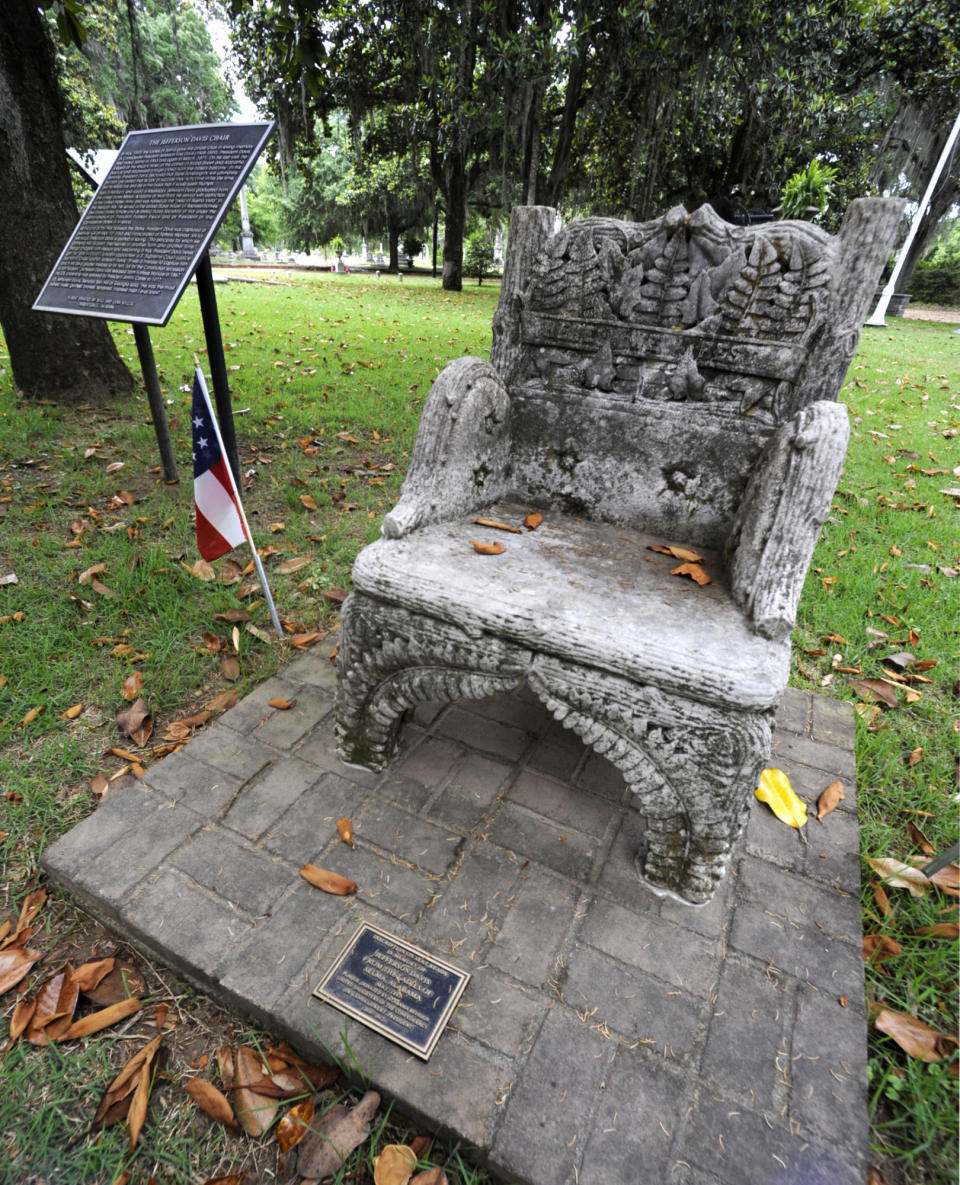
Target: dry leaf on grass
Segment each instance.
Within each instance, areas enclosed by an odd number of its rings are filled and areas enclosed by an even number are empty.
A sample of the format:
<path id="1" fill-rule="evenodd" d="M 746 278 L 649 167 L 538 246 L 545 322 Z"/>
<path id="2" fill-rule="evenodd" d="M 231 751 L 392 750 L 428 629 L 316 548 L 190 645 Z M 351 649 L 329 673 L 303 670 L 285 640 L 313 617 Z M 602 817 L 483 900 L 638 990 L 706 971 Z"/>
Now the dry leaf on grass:
<path id="1" fill-rule="evenodd" d="M 67 720 L 72 720 L 77 718 L 81 713 L 83 709 L 82 703 L 78 703 L 65 710 L 64 712 L 60 714 L 60 719 Z"/>
<path id="2" fill-rule="evenodd" d="M 497 542 L 492 542 L 467 540 L 477 553 L 485 555 L 498 555 L 504 553 L 506 549 L 503 545 Z"/>
<path id="3" fill-rule="evenodd" d="M 851 681 L 850 686 L 860 698 L 872 702 L 881 702 L 892 708 L 899 706 L 895 684 L 881 678 L 871 678 Z"/>
<path id="4" fill-rule="evenodd" d="M 903 949 L 901 945 L 891 937 L 872 934 L 867 934 L 862 941 L 862 955 L 864 960 L 874 965 L 878 965 L 901 954 Z"/>
<path id="5" fill-rule="evenodd" d="M 889 1036 L 910 1056 L 928 1062 L 933 1062 L 952 1055 L 958 1045 L 957 1038 L 936 1030 L 912 1015 L 882 1007 L 874 1018 L 874 1027 Z"/>
<path id="6" fill-rule="evenodd" d="M 161 1035 L 157 1035 L 141 1049 L 132 1055 L 104 1093 L 93 1120 L 94 1127 L 105 1127 L 122 1120 L 126 1119 L 132 1103 L 132 1096 L 138 1088 L 145 1067 L 149 1071 L 160 1047 Z"/>
<path id="7" fill-rule="evenodd" d="M 91 1035 L 115 1024 L 143 1008 L 141 1000 L 135 996 L 118 1002 L 73 1022 L 64 1035 L 65 1041 Z"/>
<path id="8" fill-rule="evenodd" d="M 0 942 L 0 950 L 10 946 L 22 946 L 29 938 L 32 932 L 30 928 L 31 924 L 41 910 L 47 899 L 46 890 L 41 888 L 32 892 L 25 897 L 22 903 L 16 926 L 8 936 Z"/>
<path id="9" fill-rule="evenodd" d="M 137 744 L 142 746 L 146 744 L 153 730 L 153 720 L 149 709 L 142 698 L 138 698 L 130 707 L 119 713 L 116 718 L 118 726 L 125 735 L 130 737 Z M 142 675 L 139 682 L 142 686 Z"/>
<path id="10" fill-rule="evenodd" d="M 299 875 L 309 883 L 325 892 L 337 895 L 349 895 L 355 893 L 358 887 L 356 883 L 336 873 L 308 863 L 302 866 Z"/>
<path id="11" fill-rule="evenodd" d="M 195 1077 L 188 1080 L 185 1086 L 186 1092 L 208 1116 L 235 1134 L 239 1134 L 241 1129 L 233 1110 L 226 1096 L 215 1086 L 204 1079 Z"/>
<path id="12" fill-rule="evenodd" d="M 371 1091 L 366 1093 L 352 1109 L 338 1103 L 312 1124 L 311 1130 L 299 1145 L 297 1171 L 302 1177 L 319 1179 L 335 1174 L 350 1152 L 369 1137 L 370 1125 L 380 1103 L 380 1095 Z"/>
<path id="13" fill-rule="evenodd" d="M 385 1146 L 373 1160 L 375 1185 L 407 1185 L 416 1166 L 417 1159 L 413 1149 L 406 1145 L 393 1144 Z"/>
<path id="14" fill-rule="evenodd" d="M 923 831 L 913 821 L 907 820 L 907 828 L 911 837 L 924 854 L 931 856 L 935 855 L 936 850 Z"/>
<path id="15" fill-rule="evenodd" d="M 224 678 L 231 682 L 235 682 L 240 677 L 240 667 L 239 662 L 236 657 L 229 656 L 221 659 L 220 664 L 220 669 Z"/>
<path id="16" fill-rule="evenodd" d="M 944 922 L 918 928 L 914 933 L 918 936 L 925 937 L 951 939 L 957 939 L 960 935 L 960 924 L 953 922 Z"/>
<path id="17" fill-rule="evenodd" d="M 143 687 L 144 680 L 142 672 L 135 670 L 124 680 L 121 689 L 121 693 L 124 699 L 128 700 L 132 700 L 137 696 Z"/>
<path id="18" fill-rule="evenodd" d="M 867 858 L 867 862 L 889 887 L 906 888 L 914 898 L 921 897 L 928 891 L 932 882 L 917 868 L 911 866 L 895 858 L 881 857 L 883 858 Z"/>
<path id="19" fill-rule="evenodd" d="M 114 966 L 94 985 L 89 988 L 81 987 L 85 995 L 96 1004 L 103 1006 L 113 1005 L 127 999 L 139 997 L 146 993 L 146 983 L 140 972 L 130 963 L 124 960 L 114 960 Z"/>
<path id="20" fill-rule="evenodd" d="M 79 995 L 79 989 L 73 976 L 73 968 L 67 963 L 43 982 L 36 992 L 33 1012 L 24 1037 L 30 1043 L 41 1047 L 59 1039 L 69 1030 Z"/>
<path id="21" fill-rule="evenodd" d="M 19 947 L 10 947 L 0 952 L 0 996 L 17 984 L 24 978 L 31 968 L 42 956 L 41 952 Z"/>
<path id="22" fill-rule="evenodd" d="M 300 1143 L 307 1134 L 314 1115 L 315 1104 L 312 1096 L 294 1106 L 282 1117 L 277 1126 L 276 1133 L 276 1138 L 281 1151 L 285 1155 L 294 1147 Z"/>
<path id="23" fill-rule="evenodd" d="M 301 569 L 311 562 L 312 554 L 306 555 L 292 557 L 282 562 L 274 569 L 275 573 L 280 575 L 291 574 Z"/>
<path id="24" fill-rule="evenodd" d="M 823 818 L 834 810 L 840 801 L 845 800 L 845 795 L 842 781 L 837 780 L 829 784 L 821 794 L 817 803 L 817 819 L 822 822 Z"/>
<path id="25" fill-rule="evenodd" d="M 272 1124 L 279 1104 L 277 1100 L 261 1094 L 253 1089 L 253 1084 L 263 1077 L 259 1053 L 242 1045 L 233 1049 L 234 1069 L 232 1099 L 236 1116 L 246 1133 L 255 1138 L 263 1134 Z"/>
<path id="26" fill-rule="evenodd" d="M 337 820 L 337 827 L 340 840 L 352 849 L 355 847 L 351 819 L 344 817 Z"/>
<path id="27" fill-rule="evenodd" d="M 424 1171 L 411 1178 L 409 1185 L 448 1185 L 448 1180 L 442 1167 L 436 1167 Z"/>
<path id="28" fill-rule="evenodd" d="M 225 691 L 216 696 L 206 704 L 206 708 L 213 712 L 218 712 L 225 711 L 234 706 L 238 703 L 239 698 L 236 691 Z"/>

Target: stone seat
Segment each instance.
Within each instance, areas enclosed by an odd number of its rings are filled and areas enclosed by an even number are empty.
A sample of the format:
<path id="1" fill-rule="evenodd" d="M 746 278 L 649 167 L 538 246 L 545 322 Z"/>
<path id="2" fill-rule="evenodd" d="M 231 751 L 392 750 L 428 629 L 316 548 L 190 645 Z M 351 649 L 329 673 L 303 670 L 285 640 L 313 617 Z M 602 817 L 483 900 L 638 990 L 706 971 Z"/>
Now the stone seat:
<path id="1" fill-rule="evenodd" d="M 647 824 L 637 872 L 648 885 L 698 904 L 709 899 L 722 876 L 769 753 L 774 710 L 788 678 L 791 628 L 819 529 L 828 514 L 850 431 L 837 397 L 903 206 L 896 199 L 860 199 L 852 204 L 836 237 L 804 221 L 740 228 L 724 223 L 709 206 L 689 214 L 679 207 L 646 224 L 587 218 L 558 231 L 555 211 L 533 206 L 514 210 L 489 362 L 464 356 L 446 365 L 425 405 L 400 500 L 384 519 L 381 539 L 360 553 L 341 618 L 336 723 L 341 757 L 378 770 L 392 759 L 405 712 L 418 702 L 482 697 L 526 683 L 554 716 L 620 769 Z M 711 583 L 699 586 L 671 573 L 672 558 L 647 549 L 657 539 L 702 553 Z M 478 516 L 518 525 L 534 507 L 545 517 L 538 529 L 518 534 L 479 526 Z M 477 554 L 470 540 L 502 543 L 500 554 Z"/>
<path id="2" fill-rule="evenodd" d="M 466 630 L 509 639 L 532 651 L 574 661 L 684 696 L 695 679 L 702 702 L 757 711 L 775 707 L 786 683 L 790 654 L 789 640 L 769 640 L 752 631 L 742 610 L 733 601 L 721 555 L 708 548 L 698 549 L 711 583 L 701 586 L 688 576 L 670 574 L 682 561 L 649 548 L 685 542 L 618 526 L 547 511 L 539 529 L 513 534 L 475 524 L 477 516 L 519 526 L 534 507 L 502 501 L 455 520 L 431 525 L 399 540 L 382 539 L 362 550 L 353 569 L 353 588 L 384 603 L 400 604 Z M 477 554 L 470 540 L 498 542 L 506 549 L 500 555 Z"/>

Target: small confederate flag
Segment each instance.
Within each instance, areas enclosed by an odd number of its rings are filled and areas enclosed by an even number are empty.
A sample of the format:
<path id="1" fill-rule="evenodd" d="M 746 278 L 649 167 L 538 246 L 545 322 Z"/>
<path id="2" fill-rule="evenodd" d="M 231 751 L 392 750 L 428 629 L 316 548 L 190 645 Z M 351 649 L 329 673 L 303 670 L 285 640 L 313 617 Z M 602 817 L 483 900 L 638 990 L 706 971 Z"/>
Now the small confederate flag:
<path id="1" fill-rule="evenodd" d="M 201 555 L 207 561 L 215 560 L 249 538 L 239 503 L 239 498 L 230 468 L 225 456 L 222 441 L 202 373 L 198 367 L 195 373 L 192 404 L 194 487 L 197 545 Z"/>

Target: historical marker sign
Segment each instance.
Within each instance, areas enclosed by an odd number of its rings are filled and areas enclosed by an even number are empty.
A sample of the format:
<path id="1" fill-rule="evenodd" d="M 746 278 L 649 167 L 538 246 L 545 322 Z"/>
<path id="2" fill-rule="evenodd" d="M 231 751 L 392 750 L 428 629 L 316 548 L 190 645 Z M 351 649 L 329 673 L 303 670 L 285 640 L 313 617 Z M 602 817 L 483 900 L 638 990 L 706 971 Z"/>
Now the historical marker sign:
<path id="1" fill-rule="evenodd" d="M 451 964 L 368 923 L 362 923 L 313 994 L 326 1001 L 425 1060 L 429 1058 L 470 977 Z"/>
<path id="2" fill-rule="evenodd" d="M 78 314 L 150 325 L 165 325 L 236 195 L 252 169 L 275 124 L 266 123 L 200 125 L 129 133 L 115 162 L 79 222 L 32 308 L 42 311 Z"/>

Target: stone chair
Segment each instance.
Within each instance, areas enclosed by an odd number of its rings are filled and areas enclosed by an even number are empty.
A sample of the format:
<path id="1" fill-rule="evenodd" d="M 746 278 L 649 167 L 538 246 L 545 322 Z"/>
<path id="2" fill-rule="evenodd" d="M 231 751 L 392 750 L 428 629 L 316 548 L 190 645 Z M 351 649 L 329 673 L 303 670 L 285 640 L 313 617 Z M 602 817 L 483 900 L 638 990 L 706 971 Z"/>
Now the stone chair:
<path id="1" fill-rule="evenodd" d="M 846 411 L 836 400 L 902 209 L 900 201 L 862 198 L 851 205 L 836 238 L 806 222 L 777 222 L 746 229 L 726 224 L 707 206 L 639 224 L 591 217 L 555 231 L 556 212 L 539 206 L 514 210 L 490 362 L 466 356 L 449 363 L 433 384 L 399 502 L 383 521 L 382 538 L 359 553 L 342 618 L 338 664 L 337 733 L 342 758 L 378 770 L 392 758 L 404 712 L 419 702 L 483 696 L 527 683 L 555 717 L 621 770 L 648 825 L 637 871 L 648 884 L 694 903 L 708 901 L 723 873 L 769 753 L 773 714 L 788 678 L 791 629 L 810 557 L 838 481 L 848 435 Z M 652 549 L 669 543 L 696 551 L 710 584 L 672 573 L 684 560 Z M 480 517 L 520 528 L 517 534 L 477 524 Z M 472 542 L 502 544 L 500 554 L 480 554 Z M 544 519 L 534 530 L 523 524 L 535 509 Z"/>

